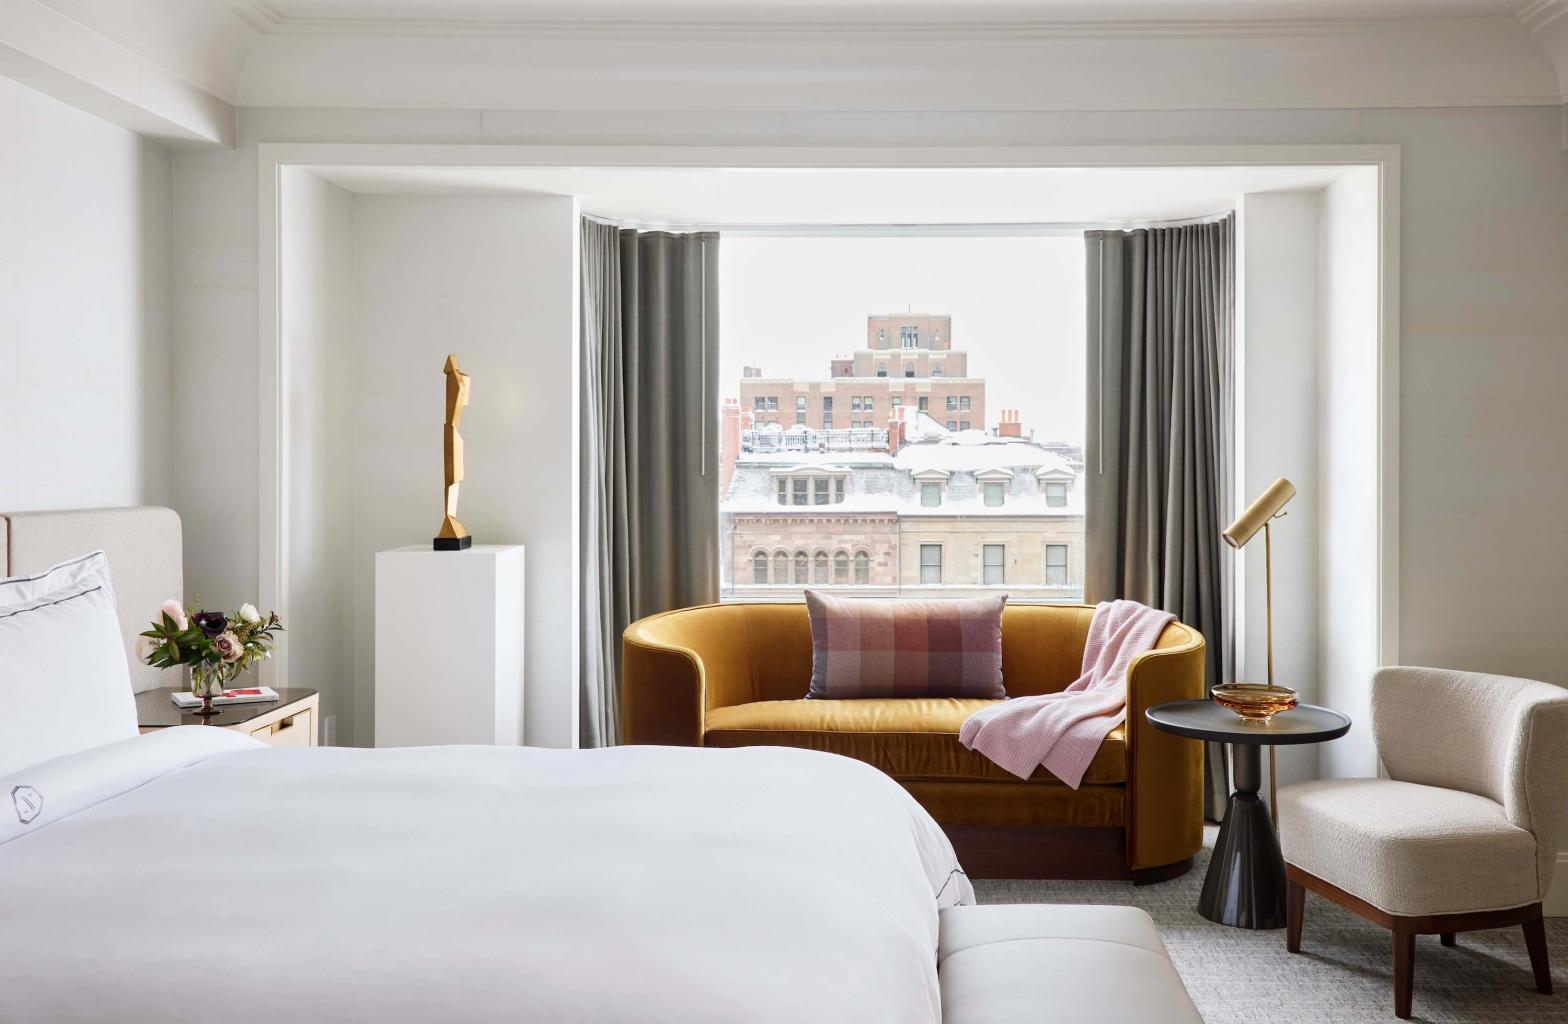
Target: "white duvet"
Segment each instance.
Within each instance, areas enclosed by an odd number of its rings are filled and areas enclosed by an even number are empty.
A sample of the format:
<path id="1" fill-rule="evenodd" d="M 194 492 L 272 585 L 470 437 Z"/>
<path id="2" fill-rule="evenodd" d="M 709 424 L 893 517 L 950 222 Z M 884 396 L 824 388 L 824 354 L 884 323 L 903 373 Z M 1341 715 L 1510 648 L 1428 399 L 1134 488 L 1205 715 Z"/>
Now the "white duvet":
<path id="1" fill-rule="evenodd" d="M 871 767 L 832 755 L 776 748 L 728 750 L 634 747 L 578 752 L 486 747 L 275 750 L 224 730 L 186 726 L 53 760 L 0 782 L 0 1021 L 7 1022 L 439 1022 L 939 1022 L 935 958 L 939 908 L 974 900 L 940 829 L 901 788 Z"/>

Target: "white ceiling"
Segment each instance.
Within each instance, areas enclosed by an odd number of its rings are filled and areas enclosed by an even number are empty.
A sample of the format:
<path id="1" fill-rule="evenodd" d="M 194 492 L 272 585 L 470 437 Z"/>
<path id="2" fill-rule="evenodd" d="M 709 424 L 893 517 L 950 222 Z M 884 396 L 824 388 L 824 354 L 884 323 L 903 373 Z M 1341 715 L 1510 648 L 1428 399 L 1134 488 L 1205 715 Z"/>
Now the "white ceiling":
<path id="1" fill-rule="evenodd" d="M 603 21 L 767 20 L 784 22 L 868 20 L 878 18 L 955 21 L 981 19 L 1008 19 L 1086 21 L 1358 18 L 1515 15 L 1526 6 L 1525 0 L 266 0 L 264 6 L 285 20 L 345 18 L 378 20 L 503 21 L 558 20 Z"/>
<path id="2" fill-rule="evenodd" d="M 1239 196 L 1252 192 L 1319 189 L 1348 170 L 1340 167 L 1271 167 L 916 169 L 457 167 L 329 167 L 312 169 L 337 185 L 361 193 L 551 194 L 577 196 L 585 213 L 648 224 L 733 225 L 961 225 L 1132 222 L 1200 217 L 1232 208 Z"/>

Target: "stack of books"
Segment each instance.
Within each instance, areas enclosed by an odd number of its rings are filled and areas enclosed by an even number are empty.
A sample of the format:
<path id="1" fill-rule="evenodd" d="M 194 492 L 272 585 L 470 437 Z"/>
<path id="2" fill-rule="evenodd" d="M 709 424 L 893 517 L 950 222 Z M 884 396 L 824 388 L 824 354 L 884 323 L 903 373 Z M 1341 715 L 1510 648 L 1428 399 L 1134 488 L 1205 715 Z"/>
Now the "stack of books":
<path id="1" fill-rule="evenodd" d="M 222 695 L 213 698 L 212 705 L 218 706 L 278 700 L 280 695 L 270 687 L 260 687 L 232 689 L 225 690 Z M 190 691 L 171 693 L 172 702 L 181 709 L 193 709 L 202 706 L 202 699 Z"/>

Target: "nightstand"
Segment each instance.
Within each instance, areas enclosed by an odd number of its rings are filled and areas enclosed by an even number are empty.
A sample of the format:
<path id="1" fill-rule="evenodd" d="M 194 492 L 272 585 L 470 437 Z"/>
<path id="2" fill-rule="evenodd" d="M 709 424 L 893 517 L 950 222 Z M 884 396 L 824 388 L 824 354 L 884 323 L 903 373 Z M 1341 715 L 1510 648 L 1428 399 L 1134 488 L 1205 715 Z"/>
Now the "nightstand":
<path id="1" fill-rule="evenodd" d="M 208 718 L 178 708 L 171 700 L 172 688 L 159 688 L 136 694 L 136 702 L 140 732 L 145 733 L 179 725 L 209 725 L 239 731 L 276 747 L 304 747 L 317 745 L 318 692 L 312 689 L 292 688 L 279 690 L 280 700 L 223 706 L 221 714 Z"/>

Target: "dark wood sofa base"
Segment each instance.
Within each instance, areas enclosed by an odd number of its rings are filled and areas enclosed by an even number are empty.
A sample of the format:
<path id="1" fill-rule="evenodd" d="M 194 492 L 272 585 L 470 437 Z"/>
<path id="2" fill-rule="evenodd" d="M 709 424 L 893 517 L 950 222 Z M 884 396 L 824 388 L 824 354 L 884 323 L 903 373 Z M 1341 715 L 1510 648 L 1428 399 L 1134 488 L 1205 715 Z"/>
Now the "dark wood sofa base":
<path id="1" fill-rule="evenodd" d="M 1128 868 L 1126 831 L 1119 827 L 942 825 L 943 829 L 952 843 L 960 863 L 972 879 L 1128 880 L 1140 885 L 1166 881 L 1186 874 L 1192 868 L 1192 857 L 1167 865 L 1143 869 Z"/>
<path id="2" fill-rule="evenodd" d="M 1438 934 L 1442 946 L 1455 946 L 1458 932 L 1521 926 L 1524 934 L 1537 992 L 1548 995 L 1553 993 L 1542 906 L 1540 902 L 1512 909 L 1458 914 L 1415 916 L 1392 915 L 1287 862 L 1286 924 L 1286 943 L 1288 952 L 1299 953 L 1306 891 L 1311 890 L 1362 917 L 1392 931 L 1393 940 L 1395 1015 L 1403 1020 L 1411 1017 L 1415 942 L 1416 935 Z"/>

